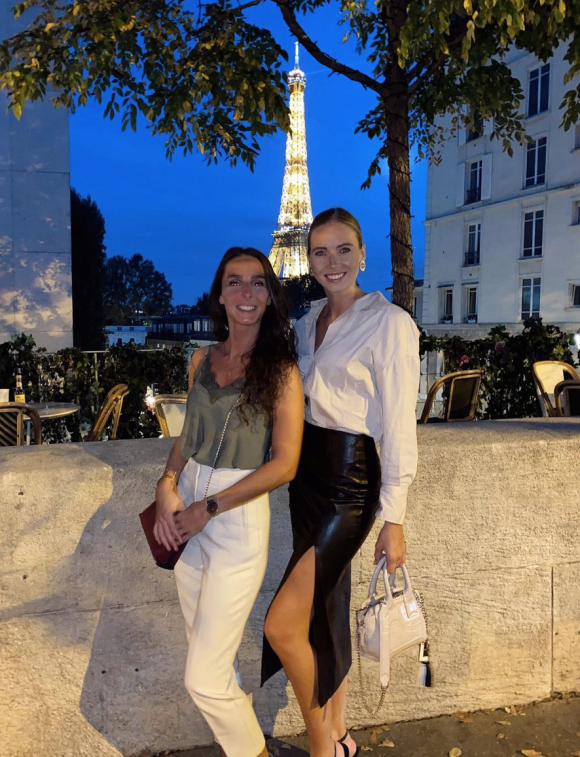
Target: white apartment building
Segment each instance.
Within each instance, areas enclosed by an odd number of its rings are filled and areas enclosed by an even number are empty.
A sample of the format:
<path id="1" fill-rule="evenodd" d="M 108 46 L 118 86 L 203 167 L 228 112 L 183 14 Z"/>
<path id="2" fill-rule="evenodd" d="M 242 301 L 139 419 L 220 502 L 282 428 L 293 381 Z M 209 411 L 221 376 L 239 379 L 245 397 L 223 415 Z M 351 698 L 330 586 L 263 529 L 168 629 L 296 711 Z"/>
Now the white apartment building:
<path id="1" fill-rule="evenodd" d="M 567 67 L 562 46 L 545 65 L 526 52 L 512 50 L 507 60 L 513 73 L 520 80 L 524 91 L 525 129 L 533 141 L 523 146 L 514 143 L 513 158 L 503 151 L 499 139 L 490 140 L 491 123 L 483 123 L 476 117 L 473 131 L 462 129 L 441 147 L 441 162 L 428 168 L 424 286 L 416 290 L 423 309 L 417 320 L 431 333 L 446 333 L 472 337 L 485 334 L 492 325 L 503 324 L 515 332 L 527 317 L 538 317 L 571 333 L 580 330 L 580 123 L 566 132 L 560 127 L 563 113 L 559 109 L 564 93 L 576 83 L 562 83 Z"/>
<path id="2" fill-rule="evenodd" d="M 73 344 L 72 322 L 69 137 L 68 110 L 54 108 L 49 101 L 26 104 L 20 122 L 6 110 L 6 98 L 3 92 L 0 96 L 0 342 L 7 341 L 17 333 L 31 334 L 39 346 L 55 351 Z M 14 19 L 12 11 L 13 1 L 0 0 L 0 40 L 9 37 L 25 24 L 24 18 Z"/>

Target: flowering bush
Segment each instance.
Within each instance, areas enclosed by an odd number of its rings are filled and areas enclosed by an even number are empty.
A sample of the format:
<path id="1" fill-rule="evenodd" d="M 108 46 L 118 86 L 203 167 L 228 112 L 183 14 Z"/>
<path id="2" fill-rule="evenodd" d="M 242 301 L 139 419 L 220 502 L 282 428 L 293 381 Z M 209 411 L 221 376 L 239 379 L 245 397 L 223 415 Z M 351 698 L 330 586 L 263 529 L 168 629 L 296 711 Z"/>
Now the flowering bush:
<path id="1" fill-rule="evenodd" d="M 36 346 L 32 337 L 24 335 L 15 336 L 11 341 L 0 344 L 0 387 L 13 387 L 16 367 L 21 367 L 27 401 L 49 401 L 74 402 L 80 405 L 80 412 L 64 419 L 43 423 L 43 441 L 81 440 L 81 428 L 90 428 L 105 396 L 112 387 L 120 383 L 128 384 L 129 393 L 124 401 L 118 429 L 118 439 L 156 437 L 161 433 L 156 417 L 147 411 L 145 401 L 146 388 L 154 383 L 159 393 L 177 393 L 187 391 L 187 345 L 154 351 L 140 349 L 134 345 L 115 347 L 101 353 L 86 353 L 74 348 L 64 349 L 52 354 Z"/>
<path id="2" fill-rule="evenodd" d="M 482 369 L 484 373 L 482 384 L 482 399 L 479 412 L 481 418 L 489 419 L 533 417 L 541 415 L 533 381 L 532 368 L 534 362 L 542 360 L 558 360 L 575 364 L 570 347 L 570 337 L 555 326 L 545 324 L 539 319 L 529 319 L 524 322 L 522 333 L 510 334 L 504 326 L 493 327 L 485 338 L 469 341 L 457 336 L 438 337 L 421 334 L 421 354 L 431 351 L 442 351 L 444 355 L 444 373 L 460 370 Z"/>

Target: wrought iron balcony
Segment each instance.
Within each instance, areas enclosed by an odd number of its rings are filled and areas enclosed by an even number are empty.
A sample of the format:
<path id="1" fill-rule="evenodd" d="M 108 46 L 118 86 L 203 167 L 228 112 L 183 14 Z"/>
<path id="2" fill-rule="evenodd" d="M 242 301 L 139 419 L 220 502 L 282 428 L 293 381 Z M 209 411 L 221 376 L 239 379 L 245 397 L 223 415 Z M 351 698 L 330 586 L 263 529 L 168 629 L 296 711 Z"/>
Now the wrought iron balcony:
<path id="1" fill-rule="evenodd" d="M 464 253 L 464 266 L 470 266 L 479 265 L 480 261 L 480 255 L 479 251 L 475 250 L 469 250 Z"/>
<path id="2" fill-rule="evenodd" d="M 481 201 L 481 187 L 467 189 L 466 193 L 465 204 L 470 204 Z"/>

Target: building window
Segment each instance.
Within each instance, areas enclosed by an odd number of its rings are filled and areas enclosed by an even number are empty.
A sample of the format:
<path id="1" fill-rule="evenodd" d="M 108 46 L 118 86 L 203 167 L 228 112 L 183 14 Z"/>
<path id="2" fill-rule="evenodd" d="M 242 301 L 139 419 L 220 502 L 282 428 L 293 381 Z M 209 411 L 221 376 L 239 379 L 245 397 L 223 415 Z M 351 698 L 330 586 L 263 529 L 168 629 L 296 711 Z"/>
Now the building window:
<path id="1" fill-rule="evenodd" d="M 528 103 L 528 118 L 548 110 L 549 96 L 550 63 L 548 63 L 531 70 L 529 76 Z"/>
<path id="2" fill-rule="evenodd" d="M 580 200 L 574 200 L 572 203 L 572 214 L 571 225 L 580 225 Z"/>
<path id="3" fill-rule="evenodd" d="M 542 137 L 537 140 L 528 143 L 526 149 L 526 169 L 525 188 L 545 183 L 546 177 L 546 163 L 547 141 L 547 137 Z"/>
<path id="4" fill-rule="evenodd" d="M 530 318 L 539 318 L 540 312 L 540 302 L 541 280 L 540 276 L 532 278 L 524 278 L 522 281 L 522 296 L 521 319 L 524 320 Z"/>
<path id="5" fill-rule="evenodd" d="M 574 283 L 576 284 L 571 284 L 569 288 L 570 292 L 570 306 L 574 308 L 580 308 L 580 283 Z"/>
<path id="6" fill-rule="evenodd" d="M 466 142 L 472 141 L 480 137 L 484 134 L 484 121 L 480 111 L 476 108 L 471 114 L 470 122 L 466 129 Z"/>
<path id="7" fill-rule="evenodd" d="M 580 149 L 580 124 L 576 124 L 575 128 L 574 137 L 574 149 Z"/>
<path id="8" fill-rule="evenodd" d="M 472 163 L 468 164 L 468 184 L 466 194 L 465 204 L 475 203 L 481 201 L 482 173 L 482 161 L 480 160 Z"/>
<path id="9" fill-rule="evenodd" d="M 464 298 L 464 322 L 472 324 L 477 323 L 478 311 L 477 304 L 477 286 L 474 285 L 465 287 Z"/>
<path id="10" fill-rule="evenodd" d="M 417 296 L 414 296 L 412 316 L 415 321 L 417 318 Z"/>
<path id="11" fill-rule="evenodd" d="M 525 258 L 542 256 L 543 252 L 543 236 L 544 214 L 544 210 L 537 210 L 524 213 L 524 235 L 522 257 Z"/>
<path id="12" fill-rule="evenodd" d="M 440 323 L 453 323 L 453 287 L 440 287 Z"/>
<path id="13" fill-rule="evenodd" d="M 473 224 L 469 224 L 467 228 L 467 249 L 464 256 L 464 266 L 479 265 L 480 261 L 481 228 L 481 223 L 477 223 Z"/>

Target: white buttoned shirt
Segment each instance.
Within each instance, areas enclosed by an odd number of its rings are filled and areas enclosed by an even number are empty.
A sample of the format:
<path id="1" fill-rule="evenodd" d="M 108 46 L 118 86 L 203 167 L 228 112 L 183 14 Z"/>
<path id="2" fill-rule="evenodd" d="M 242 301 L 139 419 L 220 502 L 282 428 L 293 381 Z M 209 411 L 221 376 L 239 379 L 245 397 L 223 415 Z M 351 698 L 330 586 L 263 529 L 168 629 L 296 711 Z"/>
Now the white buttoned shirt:
<path id="1" fill-rule="evenodd" d="M 297 323 L 299 362 L 306 400 L 306 421 L 318 426 L 372 437 L 380 448 L 381 476 L 380 507 L 376 517 L 394 523 L 404 523 L 408 489 L 416 474 L 417 461 L 416 406 L 420 377 L 419 332 L 411 317 L 403 310 L 390 302 L 379 292 L 373 292 L 355 301 L 351 307 L 330 324 L 323 341 L 315 353 L 316 321 L 327 300 L 323 299 L 312 303 L 311 311 Z"/>

